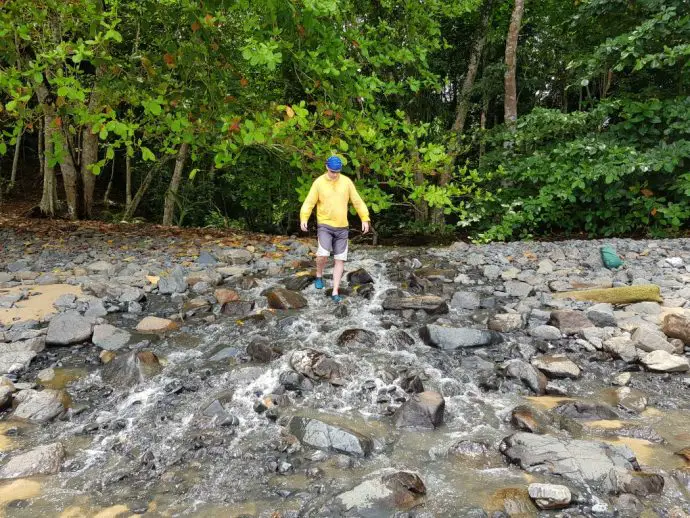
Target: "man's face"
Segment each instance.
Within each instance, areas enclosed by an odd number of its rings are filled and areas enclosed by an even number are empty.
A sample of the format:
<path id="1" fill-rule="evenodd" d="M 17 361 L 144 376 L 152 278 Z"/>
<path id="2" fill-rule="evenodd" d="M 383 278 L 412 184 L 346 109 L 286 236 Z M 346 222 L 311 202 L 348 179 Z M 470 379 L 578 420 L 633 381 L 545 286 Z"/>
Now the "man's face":
<path id="1" fill-rule="evenodd" d="M 328 178 L 331 180 L 335 180 L 339 177 L 340 171 L 334 171 L 328 168 L 327 167 Z"/>

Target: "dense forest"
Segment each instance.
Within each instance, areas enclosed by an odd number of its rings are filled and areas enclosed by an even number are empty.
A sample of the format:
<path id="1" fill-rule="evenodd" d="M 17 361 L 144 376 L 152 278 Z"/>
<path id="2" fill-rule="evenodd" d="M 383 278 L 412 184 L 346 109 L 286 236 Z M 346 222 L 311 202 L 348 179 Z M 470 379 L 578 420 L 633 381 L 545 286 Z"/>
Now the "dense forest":
<path id="1" fill-rule="evenodd" d="M 35 186 L 37 213 L 74 219 L 98 217 L 116 221 L 140 218 L 169 225 L 231 227 L 270 232 L 296 231 L 299 204 L 331 153 L 340 155 L 372 213 L 378 233 L 463 233 L 480 242 L 582 232 L 592 236 L 631 234 L 667 235 L 681 232 L 690 219 L 690 4 L 684 0 L 4 0 L 0 0 L 0 192 L 4 203 L 26 194 L 26 186 Z"/>

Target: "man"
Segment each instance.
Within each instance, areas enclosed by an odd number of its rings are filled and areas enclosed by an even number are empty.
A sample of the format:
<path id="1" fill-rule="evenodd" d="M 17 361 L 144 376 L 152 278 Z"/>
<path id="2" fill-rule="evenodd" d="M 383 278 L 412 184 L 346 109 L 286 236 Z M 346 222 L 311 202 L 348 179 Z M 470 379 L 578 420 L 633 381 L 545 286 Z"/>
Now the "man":
<path id="1" fill-rule="evenodd" d="M 339 294 L 339 287 L 344 269 L 344 263 L 347 259 L 348 245 L 348 201 L 352 202 L 362 222 L 362 232 L 367 233 L 370 229 L 370 221 L 368 209 L 358 193 L 352 181 L 348 177 L 341 175 L 342 161 L 336 156 L 330 156 L 326 162 L 327 172 L 314 181 L 300 211 L 301 228 L 305 233 L 308 229 L 307 224 L 313 208 L 317 205 L 317 228 L 318 248 L 316 262 L 316 279 L 314 284 L 317 289 L 324 289 L 323 272 L 331 252 L 334 254 L 334 263 L 332 301 L 341 302 L 342 298 Z"/>

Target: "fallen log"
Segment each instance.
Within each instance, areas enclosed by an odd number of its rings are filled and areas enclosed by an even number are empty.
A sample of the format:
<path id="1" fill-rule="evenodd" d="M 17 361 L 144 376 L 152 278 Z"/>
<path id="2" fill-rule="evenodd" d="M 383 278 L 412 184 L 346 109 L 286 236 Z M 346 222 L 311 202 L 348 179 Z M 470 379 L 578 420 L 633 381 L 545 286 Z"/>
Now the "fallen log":
<path id="1" fill-rule="evenodd" d="M 660 287 L 655 284 L 645 285 L 629 286 L 599 289 L 581 290 L 562 292 L 553 294 L 554 298 L 569 298 L 577 300 L 607 303 L 617 305 L 628 304 L 645 301 L 663 302 L 660 292 Z"/>

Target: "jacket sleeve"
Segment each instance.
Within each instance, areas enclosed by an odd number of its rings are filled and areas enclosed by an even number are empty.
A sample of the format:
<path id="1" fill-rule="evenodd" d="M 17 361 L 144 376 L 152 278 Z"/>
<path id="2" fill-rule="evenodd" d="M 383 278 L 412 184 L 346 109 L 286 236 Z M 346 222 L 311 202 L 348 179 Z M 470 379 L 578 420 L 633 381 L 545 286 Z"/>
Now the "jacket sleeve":
<path id="1" fill-rule="evenodd" d="M 370 221 L 369 212 L 364 202 L 357 191 L 356 187 L 352 181 L 350 181 L 350 199 L 362 222 L 366 222 Z"/>
<path id="2" fill-rule="evenodd" d="M 308 222 L 312 211 L 318 200 L 318 190 L 317 181 L 314 181 L 307 196 L 304 201 L 300 211 L 300 222 L 304 223 Z"/>

